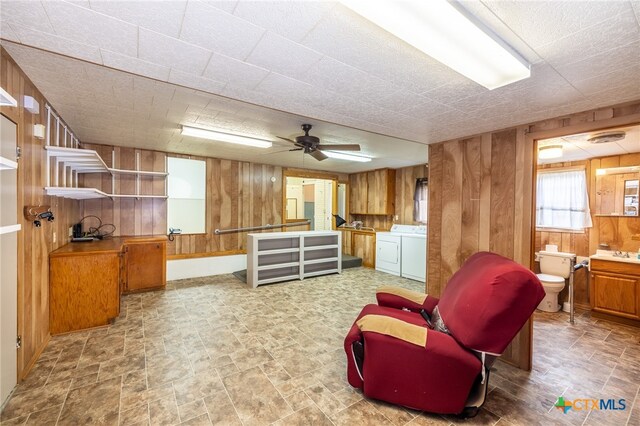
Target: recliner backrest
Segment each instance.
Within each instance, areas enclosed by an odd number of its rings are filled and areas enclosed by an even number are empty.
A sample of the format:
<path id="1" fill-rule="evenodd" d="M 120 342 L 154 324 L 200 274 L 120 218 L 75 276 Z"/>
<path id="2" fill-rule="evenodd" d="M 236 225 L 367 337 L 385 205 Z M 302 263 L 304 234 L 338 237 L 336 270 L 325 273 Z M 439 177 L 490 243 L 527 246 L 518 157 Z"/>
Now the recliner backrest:
<path id="1" fill-rule="evenodd" d="M 494 354 L 501 354 L 532 314 L 545 294 L 542 285 L 534 273 L 513 261 L 497 254 L 486 252 L 480 252 L 471 256 L 451 278 L 445 288 L 438 304 L 439 313 L 452 336 L 463 346 L 476 351 Z"/>

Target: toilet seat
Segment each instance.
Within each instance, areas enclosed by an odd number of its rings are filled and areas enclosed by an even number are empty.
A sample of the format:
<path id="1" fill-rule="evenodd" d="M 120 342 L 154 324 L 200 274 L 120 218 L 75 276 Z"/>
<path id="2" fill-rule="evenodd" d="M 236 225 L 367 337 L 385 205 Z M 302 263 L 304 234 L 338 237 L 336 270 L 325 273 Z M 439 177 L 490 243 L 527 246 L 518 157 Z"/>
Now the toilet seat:
<path id="1" fill-rule="evenodd" d="M 557 276 L 548 274 L 540 273 L 541 274 L 537 274 L 537 276 L 540 281 L 554 284 L 565 283 L 565 279 L 562 277 Z"/>

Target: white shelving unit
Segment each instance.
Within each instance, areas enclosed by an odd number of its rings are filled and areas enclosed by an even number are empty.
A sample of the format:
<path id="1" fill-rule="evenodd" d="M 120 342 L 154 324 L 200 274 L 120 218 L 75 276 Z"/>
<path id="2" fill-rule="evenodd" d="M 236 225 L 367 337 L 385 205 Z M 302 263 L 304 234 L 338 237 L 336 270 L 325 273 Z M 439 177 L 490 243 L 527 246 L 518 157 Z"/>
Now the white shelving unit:
<path id="1" fill-rule="evenodd" d="M 54 167 L 53 174 L 54 178 L 52 183 L 50 170 L 47 175 L 49 185 L 45 186 L 45 191 L 49 195 L 75 199 L 80 200 L 102 198 L 130 198 L 147 199 L 152 198 L 167 199 L 167 195 L 140 195 L 140 177 L 167 177 L 168 173 L 162 172 L 135 170 L 126 170 L 108 167 L 98 153 L 94 150 L 54 146 L 45 146 L 48 158 L 47 167 Z M 114 177 L 118 175 L 133 175 L 137 177 L 136 186 L 136 194 L 116 194 L 106 193 L 95 188 L 86 188 L 78 187 L 78 175 L 84 173 L 109 173 Z M 59 178 L 62 173 L 62 179 Z"/>
<path id="2" fill-rule="evenodd" d="M 7 158 L 0 156 L 0 170 L 8 170 L 17 169 L 18 166 L 16 161 L 11 160 Z"/>
<path id="3" fill-rule="evenodd" d="M 254 289 L 259 285 L 292 280 L 300 280 L 310 277 L 342 272 L 341 232 L 335 231 L 302 231 L 300 232 L 280 232 L 248 234 L 247 267 L 247 281 Z"/>

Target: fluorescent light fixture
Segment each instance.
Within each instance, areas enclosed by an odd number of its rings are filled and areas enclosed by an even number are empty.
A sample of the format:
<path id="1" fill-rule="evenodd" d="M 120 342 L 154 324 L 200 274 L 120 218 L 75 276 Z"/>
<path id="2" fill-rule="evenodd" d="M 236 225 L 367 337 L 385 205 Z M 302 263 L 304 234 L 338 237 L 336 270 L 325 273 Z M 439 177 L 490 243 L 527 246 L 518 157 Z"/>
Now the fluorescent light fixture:
<path id="1" fill-rule="evenodd" d="M 530 66 L 522 57 L 475 18 L 456 2 L 443 0 L 386 1 L 382 0 L 340 0 L 345 6 L 404 41 L 461 74 L 491 90 L 526 78 L 530 77 Z"/>
<path id="2" fill-rule="evenodd" d="M 538 159 L 550 159 L 562 157 L 563 151 L 563 147 L 560 145 L 546 145 L 548 146 L 543 146 L 539 148 Z"/>
<path id="3" fill-rule="evenodd" d="M 6 106 L 17 107 L 17 103 L 16 99 L 12 97 L 9 93 L 2 88 L 0 86 L 0 106 Z"/>
<path id="4" fill-rule="evenodd" d="M 181 134 L 187 136 L 191 136 L 206 139 L 222 142 L 264 148 L 269 148 L 273 145 L 271 141 L 244 136 L 203 129 L 186 126 L 182 126 Z"/>
<path id="5" fill-rule="evenodd" d="M 350 154 L 346 154 L 341 152 L 329 151 L 320 151 L 329 158 L 338 159 L 359 162 L 370 162 L 372 159 L 369 157 L 358 155 Z"/>

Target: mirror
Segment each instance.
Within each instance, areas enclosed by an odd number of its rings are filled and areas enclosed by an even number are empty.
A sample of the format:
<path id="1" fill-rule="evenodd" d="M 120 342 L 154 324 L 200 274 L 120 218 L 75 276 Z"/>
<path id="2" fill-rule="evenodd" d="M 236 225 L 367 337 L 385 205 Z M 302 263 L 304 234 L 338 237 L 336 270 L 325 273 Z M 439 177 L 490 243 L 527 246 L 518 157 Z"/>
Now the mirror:
<path id="1" fill-rule="evenodd" d="M 640 175 L 640 166 L 633 167 L 624 167 L 601 169 L 596 169 L 596 215 L 603 216 L 632 216 L 637 217 L 639 214 L 638 202 Z"/>

